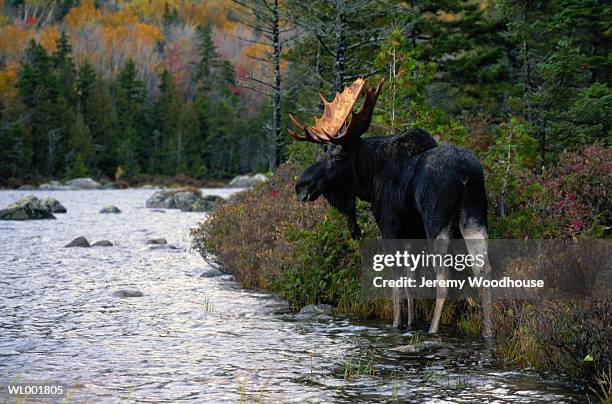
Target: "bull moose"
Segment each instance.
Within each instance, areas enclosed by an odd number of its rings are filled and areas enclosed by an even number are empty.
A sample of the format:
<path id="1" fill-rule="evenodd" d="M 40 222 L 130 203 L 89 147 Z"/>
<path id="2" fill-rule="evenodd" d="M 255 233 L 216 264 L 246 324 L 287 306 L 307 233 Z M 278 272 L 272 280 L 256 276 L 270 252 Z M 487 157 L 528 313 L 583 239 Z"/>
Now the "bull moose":
<path id="1" fill-rule="evenodd" d="M 487 206 L 483 170 L 477 158 L 467 150 L 449 145 L 439 145 L 425 130 L 413 129 L 395 136 L 360 138 L 369 127 L 376 102 L 383 84 L 382 79 L 374 90 L 366 88 L 364 79 L 357 79 L 330 103 L 323 96 L 324 110 L 322 117 L 316 118 L 314 126 L 302 126 L 290 113 L 289 118 L 304 135 L 288 131 L 295 140 L 331 145 L 321 158 L 305 170 L 297 180 L 295 187 L 298 201 L 313 201 L 322 195 L 336 208 L 345 215 L 353 238 L 359 238 L 361 234 L 356 218 L 356 198 L 369 202 L 383 239 L 431 239 L 436 253 L 445 254 L 455 229 L 458 229 L 469 253 L 475 256 L 481 254 L 485 257 L 484 265 L 471 267 L 475 275 L 489 277 L 492 270 L 487 255 Z M 414 306 L 410 290 L 393 289 L 394 327 L 412 326 L 414 322 Z M 491 318 L 491 298 L 489 289 L 480 289 L 483 312 L 483 337 L 493 337 Z M 447 291 L 445 287 L 437 286 L 434 312 L 429 332 L 437 333 Z M 364 100 L 358 112 L 351 112 L 363 92 Z M 437 280 L 445 279 L 443 268 L 435 268 Z"/>

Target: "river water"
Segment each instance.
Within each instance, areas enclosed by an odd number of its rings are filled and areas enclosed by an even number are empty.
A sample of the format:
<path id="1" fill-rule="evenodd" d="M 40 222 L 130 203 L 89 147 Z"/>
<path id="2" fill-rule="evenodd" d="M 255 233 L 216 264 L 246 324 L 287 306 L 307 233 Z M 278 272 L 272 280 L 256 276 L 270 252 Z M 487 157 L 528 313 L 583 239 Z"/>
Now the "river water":
<path id="1" fill-rule="evenodd" d="M 144 202 L 155 190 L 64 191 L 0 191 L 0 208 L 27 194 L 56 197 L 69 211 L 53 220 L 0 223 L 0 384 L 47 380 L 69 385 L 69 402 L 113 403 L 118 402 L 331 402 L 377 401 L 424 402 L 584 402 L 584 393 L 575 392 L 573 385 L 525 371 L 508 371 L 492 366 L 489 353 L 480 340 L 441 331 L 442 348 L 417 354 L 400 353 L 390 349 L 411 342 L 411 337 L 394 330 L 382 322 L 369 322 L 326 316 L 308 320 L 289 312 L 286 304 L 265 293 L 241 290 L 230 277 L 201 278 L 208 265 L 190 249 L 189 229 L 206 218 L 207 214 L 145 209 Z M 115 247 L 62 248 L 76 236 L 84 236 L 91 242 L 108 238 Z M 152 249 L 144 241 L 162 236 L 177 249 L 162 248 Z M 105 204 L 117 205 L 123 212 L 117 215 L 97 213 Z M 116 297 L 117 290 L 137 290 L 144 294 L 140 297 Z M 222 189 L 203 189 L 204 194 L 229 195 L 230 191 Z"/>

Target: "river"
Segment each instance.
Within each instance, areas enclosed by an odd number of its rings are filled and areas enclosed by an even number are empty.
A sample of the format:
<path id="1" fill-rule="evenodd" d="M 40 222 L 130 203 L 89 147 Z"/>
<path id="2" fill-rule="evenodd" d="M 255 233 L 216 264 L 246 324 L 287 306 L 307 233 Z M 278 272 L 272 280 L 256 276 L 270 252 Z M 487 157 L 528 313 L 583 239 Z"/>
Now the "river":
<path id="1" fill-rule="evenodd" d="M 339 317 L 321 317 L 307 320 L 290 312 L 286 304 L 262 292 L 242 290 L 229 276 L 201 278 L 208 265 L 190 249 L 189 228 L 206 218 L 206 213 L 185 213 L 175 210 L 146 210 L 145 201 L 155 190 L 125 190 L 69 191 L 0 191 L 0 208 L 27 194 L 56 197 L 68 210 L 67 214 L 56 214 L 57 220 L 0 222 L 0 384 L 24 381 L 54 381 L 69 385 L 69 402 L 113 403 L 118 402 L 322 402 L 386 401 L 437 402 L 584 402 L 584 393 L 575 392 L 573 385 L 527 371 L 507 371 L 492 365 L 489 352 L 478 338 L 466 338 L 443 329 L 441 336 L 444 346 L 436 351 L 417 354 L 398 353 L 390 348 L 409 343 L 412 337 L 390 328 L 387 324 Z M 84 236 L 91 242 L 108 238 L 115 247 L 62 248 L 76 236 Z M 165 237 L 176 249 L 152 247 L 144 243 L 147 239 Z M 142 297 L 118 297 L 112 293 L 123 289 L 142 291 Z M 99 209 L 111 203 L 123 210 L 121 214 L 98 214 Z M 231 190 L 203 189 L 204 194 L 230 195 Z"/>

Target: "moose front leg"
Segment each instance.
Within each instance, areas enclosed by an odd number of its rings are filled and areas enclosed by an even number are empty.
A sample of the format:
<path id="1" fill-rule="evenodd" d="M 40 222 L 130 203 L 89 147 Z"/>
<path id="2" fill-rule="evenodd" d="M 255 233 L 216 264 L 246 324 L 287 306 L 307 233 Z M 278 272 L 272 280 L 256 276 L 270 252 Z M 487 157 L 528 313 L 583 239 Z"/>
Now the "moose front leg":
<path id="1" fill-rule="evenodd" d="M 361 239 L 362 234 L 356 218 L 356 214 L 353 210 L 352 214 L 347 215 L 348 225 L 351 235 L 352 238 L 356 240 Z"/>

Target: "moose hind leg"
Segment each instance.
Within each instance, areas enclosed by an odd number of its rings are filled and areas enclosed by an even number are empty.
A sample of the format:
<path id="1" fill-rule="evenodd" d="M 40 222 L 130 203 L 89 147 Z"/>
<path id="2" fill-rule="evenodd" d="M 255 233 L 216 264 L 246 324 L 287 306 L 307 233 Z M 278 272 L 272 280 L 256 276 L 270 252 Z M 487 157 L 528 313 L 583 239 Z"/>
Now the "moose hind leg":
<path id="1" fill-rule="evenodd" d="M 477 259 L 472 267 L 473 273 L 475 277 L 482 277 L 485 279 L 491 279 L 492 270 L 488 256 L 488 234 L 485 226 L 477 223 L 477 221 L 468 219 L 460 222 L 460 230 L 465 241 L 467 250 L 470 255 L 474 257 L 482 256 L 483 265 L 476 265 Z M 481 287 L 478 291 L 481 301 L 483 312 L 483 338 L 488 339 L 493 338 L 494 334 L 492 320 L 492 305 L 491 292 L 490 288 Z"/>
<path id="2" fill-rule="evenodd" d="M 443 308 L 447 295 L 447 289 L 446 285 L 440 286 L 441 281 L 446 280 L 446 274 L 443 266 L 436 266 L 435 269 L 437 283 L 435 307 L 433 316 L 429 331 L 430 334 L 434 334 L 438 332 L 441 317 Z M 433 253 L 443 255 L 447 252 L 450 240 L 450 226 L 443 228 L 433 241 Z"/>
<path id="3" fill-rule="evenodd" d="M 393 309 L 393 317 L 394 315 L 393 324 L 393 328 L 402 328 L 402 291 L 399 287 L 395 287 L 392 289 Z"/>

